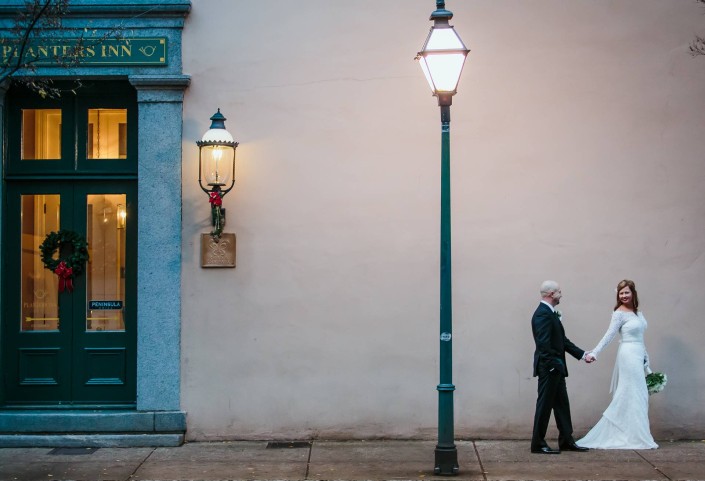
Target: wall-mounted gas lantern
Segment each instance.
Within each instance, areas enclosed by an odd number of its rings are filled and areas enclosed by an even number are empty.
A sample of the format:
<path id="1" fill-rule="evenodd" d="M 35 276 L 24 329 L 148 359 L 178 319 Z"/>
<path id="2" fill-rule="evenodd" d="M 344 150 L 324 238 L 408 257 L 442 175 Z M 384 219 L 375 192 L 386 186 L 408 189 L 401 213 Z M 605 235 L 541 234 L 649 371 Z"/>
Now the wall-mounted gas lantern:
<path id="1" fill-rule="evenodd" d="M 238 143 L 234 141 L 233 137 L 226 129 L 224 123 L 226 119 L 219 110 L 210 119 L 212 123 L 209 130 L 204 134 L 201 140 L 196 142 L 199 148 L 199 184 L 203 191 L 208 194 L 211 207 L 213 230 L 210 234 L 217 243 L 221 236 L 225 222 L 225 210 L 222 206 L 222 198 L 233 188 L 235 181 L 235 154 Z"/>

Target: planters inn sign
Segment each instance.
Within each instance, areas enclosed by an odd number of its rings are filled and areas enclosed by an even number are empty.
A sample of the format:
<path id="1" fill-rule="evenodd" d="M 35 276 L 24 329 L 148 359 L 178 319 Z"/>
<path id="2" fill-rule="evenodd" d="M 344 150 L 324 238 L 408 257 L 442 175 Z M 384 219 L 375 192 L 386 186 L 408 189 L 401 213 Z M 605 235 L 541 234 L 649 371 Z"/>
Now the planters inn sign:
<path id="1" fill-rule="evenodd" d="M 133 38 L 115 39 L 111 38 L 53 39 L 31 39 L 25 47 L 24 56 L 27 61 L 39 66 L 50 66 L 56 63 L 56 57 L 64 57 L 78 47 L 79 62 L 81 66 L 104 65 L 147 65 L 162 66 L 167 64 L 167 37 L 158 38 Z M 19 48 L 10 46 L 2 46 L 2 63 L 6 65 L 19 57 Z"/>

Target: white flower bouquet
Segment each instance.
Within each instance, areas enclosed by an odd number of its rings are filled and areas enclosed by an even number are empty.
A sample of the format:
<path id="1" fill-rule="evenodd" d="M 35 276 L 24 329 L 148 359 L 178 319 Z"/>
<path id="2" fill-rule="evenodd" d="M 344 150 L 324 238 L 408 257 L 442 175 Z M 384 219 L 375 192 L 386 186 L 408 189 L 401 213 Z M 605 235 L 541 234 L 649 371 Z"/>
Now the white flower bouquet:
<path id="1" fill-rule="evenodd" d="M 666 374 L 658 372 L 654 372 L 646 375 L 646 382 L 648 391 L 650 395 L 656 393 L 661 392 L 665 387 L 667 383 L 667 378 Z"/>

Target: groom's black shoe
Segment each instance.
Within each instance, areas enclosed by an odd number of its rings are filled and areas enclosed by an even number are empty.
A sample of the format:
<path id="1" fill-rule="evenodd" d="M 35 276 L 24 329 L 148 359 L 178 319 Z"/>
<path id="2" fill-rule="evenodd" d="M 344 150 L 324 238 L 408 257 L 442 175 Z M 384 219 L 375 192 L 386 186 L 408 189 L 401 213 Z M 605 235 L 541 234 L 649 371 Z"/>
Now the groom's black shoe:
<path id="1" fill-rule="evenodd" d="M 569 451 L 584 452 L 589 451 L 589 448 L 580 446 L 578 446 L 575 442 L 563 445 L 560 446 L 560 450 L 563 451 Z"/>
<path id="2" fill-rule="evenodd" d="M 531 451 L 532 453 L 545 454 L 560 454 L 559 450 L 552 449 L 552 448 L 546 445 L 538 448 L 532 448 Z"/>

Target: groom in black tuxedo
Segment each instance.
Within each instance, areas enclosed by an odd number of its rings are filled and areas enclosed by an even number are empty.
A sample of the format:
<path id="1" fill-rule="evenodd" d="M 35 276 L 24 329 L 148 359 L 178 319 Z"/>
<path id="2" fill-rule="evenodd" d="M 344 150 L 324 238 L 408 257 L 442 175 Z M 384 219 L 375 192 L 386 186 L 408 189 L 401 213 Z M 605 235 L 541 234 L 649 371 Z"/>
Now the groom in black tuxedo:
<path id="1" fill-rule="evenodd" d="M 594 357 L 572 343 L 566 336 L 560 317 L 555 308 L 560 302 L 562 295 L 559 285 L 554 281 L 545 281 L 541 287 L 541 301 L 532 318 L 532 329 L 536 347 L 534 355 L 534 377 L 538 376 L 538 392 L 531 445 L 531 453 L 559 454 L 560 450 L 587 451 L 588 449 L 577 445 L 574 441 L 569 402 L 565 379 L 568 375 L 565 352 L 580 360 L 585 359 L 588 363 L 593 361 Z M 553 449 L 544 441 L 550 417 L 553 410 L 559 434 L 559 450 Z"/>

